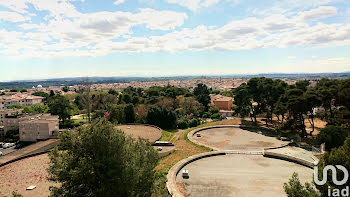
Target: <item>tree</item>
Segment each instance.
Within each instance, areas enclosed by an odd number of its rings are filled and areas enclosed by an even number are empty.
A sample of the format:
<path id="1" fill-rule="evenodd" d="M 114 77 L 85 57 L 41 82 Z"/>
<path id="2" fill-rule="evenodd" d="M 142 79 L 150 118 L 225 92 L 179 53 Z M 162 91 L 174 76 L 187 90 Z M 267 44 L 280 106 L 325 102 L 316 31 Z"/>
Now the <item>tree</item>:
<path id="1" fill-rule="evenodd" d="M 135 118 L 135 113 L 133 104 L 127 104 L 127 106 L 126 104 L 124 108 L 125 118 L 125 122 L 128 123 L 134 123 L 136 119 Z"/>
<path id="2" fill-rule="evenodd" d="M 241 118 L 243 118 L 249 115 L 252 111 L 252 101 L 251 103 L 252 97 L 248 90 L 247 84 L 243 83 L 236 89 L 235 90 L 234 102 L 236 106 L 235 111 L 235 113 L 240 115 Z M 256 115 L 255 113 L 251 115 L 251 119 L 253 115 L 255 123 L 256 123 Z"/>
<path id="3" fill-rule="evenodd" d="M 317 90 L 321 100 L 322 106 L 326 111 L 326 119 L 331 125 L 334 118 L 334 111 L 333 113 L 334 101 L 335 100 L 338 90 L 338 86 L 337 82 L 329 79 L 322 79 L 317 83 L 316 87 L 316 91 Z"/>
<path id="4" fill-rule="evenodd" d="M 40 96 L 45 98 L 46 100 L 49 96 L 50 95 L 44 92 L 41 91 L 37 92 L 36 92 L 31 95 L 38 96 Z"/>
<path id="5" fill-rule="evenodd" d="M 49 108 L 49 112 L 54 115 L 58 115 L 60 120 L 64 124 L 66 120 L 70 119 L 73 108 L 69 100 L 63 96 L 59 95 L 55 95 L 55 96 L 49 98 L 48 103 Z"/>
<path id="6" fill-rule="evenodd" d="M 90 197 L 99 196 L 146 196 L 151 196 L 151 191 L 154 186 L 155 176 L 155 171 L 154 169 L 158 162 L 158 154 L 147 140 L 143 139 L 134 140 L 130 137 L 125 135 L 122 131 L 115 129 L 113 124 L 104 119 L 94 120 L 91 124 L 78 128 L 77 131 L 60 133 L 61 144 L 49 153 L 50 165 L 48 169 L 49 175 L 49 180 L 59 183 L 59 186 L 53 187 L 51 192 L 51 196 L 92 196 Z"/>
<path id="7" fill-rule="evenodd" d="M 18 92 L 18 90 L 16 89 L 11 89 L 10 92 Z"/>
<path id="8" fill-rule="evenodd" d="M 206 112 L 207 110 L 208 112 L 208 105 L 210 102 L 210 98 L 209 94 L 210 94 L 208 87 L 204 84 L 201 83 L 197 84 L 197 87 L 195 87 L 193 93 L 195 96 L 196 100 L 204 106 Z"/>
<path id="9" fill-rule="evenodd" d="M 91 105 L 92 111 L 100 110 L 106 112 L 106 111 L 110 111 L 111 107 L 117 103 L 117 98 L 113 95 L 105 93 L 99 93 L 101 94 L 96 94 L 92 100 L 92 104 Z"/>
<path id="10" fill-rule="evenodd" d="M 25 107 L 23 106 L 18 104 L 14 104 L 7 107 L 9 109 L 22 109 Z"/>
<path id="11" fill-rule="evenodd" d="M 88 121 L 91 122 L 91 107 L 92 109 L 91 97 L 90 92 L 91 94 L 91 86 L 88 78 L 87 77 L 84 81 L 84 85 L 79 90 L 79 96 L 81 104 L 86 111 L 88 117 Z"/>
<path id="12" fill-rule="evenodd" d="M 19 139 L 19 130 L 18 126 L 12 126 L 8 128 L 6 132 L 5 139 L 5 141 L 10 142 L 17 142 Z"/>
<path id="13" fill-rule="evenodd" d="M 171 129 L 176 128 L 177 122 L 177 115 L 174 111 L 164 108 L 162 108 L 156 105 L 152 105 L 150 106 L 149 106 L 147 111 L 147 115 L 146 119 L 148 124 L 150 124 L 158 126 L 164 129 Z"/>
<path id="14" fill-rule="evenodd" d="M 40 113 L 47 113 L 49 110 L 48 106 L 40 104 L 34 104 L 29 107 L 31 108 L 33 112 Z"/>
<path id="15" fill-rule="evenodd" d="M 306 106 L 309 113 L 308 116 L 309 123 L 310 123 L 312 127 L 312 131 L 310 133 L 311 137 L 315 129 L 314 119 L 315 115 L 313 112 L 315 108 L 321 105 L 321 101 L 317 92 L 314 88 L 308 88 L 304 94 L 304 95 L 306 102 Z"/>
<path id="16" fill-rule="evenodd" d="M 139 123 L 145 123 L 146 121 L 147 110 L 147 106 L 146 106 L 143 104 L 138 104 L 140 105 L 136 105 L 134 108 L 136 121 Z"/>
<path id="17" fill-rule="evenodd" d="M 290 115 L 292 119 L 290 121 L 296 126 L 295 129 L 297 130 L 301 130 L 301 134 L 303 137 L 307 136 L 304 116 L 307 115 L 308 111 L 308 107 L 305 99 L 303 90 L 298 88 L 291 87 L 291 88 L 286 91 L 286 96 L 285 94 L 286 102 L 286 106 Z"/>
<path id="18" fill-rule="evenodd" d="M 62 89 L 63 92 L 68 92 L 69 90 L 70 89 L 66 86 L 65 85 Z"/>
<path id="19" fill-rule="evenodd" d="M 318 175 L 321 176 L 323 175 L 323 170 L 325 166 L 330 165 L 341 165 L 345 167 L 345 168 L 349 170 L 350 168 L 350 138 L 347 138 L 343 145 L 337 148 L 332 149 L 331 152 L 326 152 L 321 159 L 318 164 Z M 331 178 L 331 173 L 328 171 L 329 172 L 328 177 L 329 177 L 325 185 L 316 185 L 317 189 L 321 192 L 322 196 L 328 196 L 328 187 L 341 190 L 350 185 L 350 179 L 343 185 L 338 186 L 334 184 Z M 344 176 L 344 174 L 341 170 L 337 170 L 337 180 L 343 180 Z M 323 179 L 319 176 L 319 180 Z"/>
<path id="20" fill-rule="evenodd" d="M 347 131 L 345 130 L 341 127 L 330 125 L 320 130 L 320 132 L 317 137 L 319 144 L 325 143 L 326 147 L 326 150 L 329 151 L 333 148 L 336 148 L 342 146 L 345 140 L 348 135 Z"/>
<path id="21" fill-rule="evenodd" d="M 118 92 L 117 91 L 113 89 L 109 89 L 108 94 L 117 95 L 118 95 Z"/>
<path id="22" fill-rule="evenodd" d="M 126 123 L 125 112 L 125 105 L 121 104 L 122 105 L 116 105 L 112 106 L 111 111 L 109 116 L 109 120 L 114 123 Z"/>
<path id="23" fill-rule="evenodd" d="M 198 117 L 204 110 L 204 106 L 195 99 L 196 98 L 190 97 L 183 97 L 183 100 L 179 103 L 179 107 L 182 108 L 185 115 L 192 114 Z"/>
<path id="24" fill-rule="evenodd" d="M 20 91 L 21 93 L 26 92 L 27 92 L 27 89 L 21 89 Z"/>
<path id="25" fill-rule="evenodd" d="M 288 197 L 318 197 L 320 196 L 318 192 L 314 189 L 310 183 L 305 183 L 305 185 L 302 185 L 298 177 L 298 174 L 294 172 L 291 179 L 289 179 L 288 183 L 284 183 L 284 185 L 283 187 Z"/>
<path id="26" fill-rule="evenodd" d="M 56 95 L 55 94 L 53 90 L 50 90 L 50 95 L 48 96 L 52 97 Z"/>

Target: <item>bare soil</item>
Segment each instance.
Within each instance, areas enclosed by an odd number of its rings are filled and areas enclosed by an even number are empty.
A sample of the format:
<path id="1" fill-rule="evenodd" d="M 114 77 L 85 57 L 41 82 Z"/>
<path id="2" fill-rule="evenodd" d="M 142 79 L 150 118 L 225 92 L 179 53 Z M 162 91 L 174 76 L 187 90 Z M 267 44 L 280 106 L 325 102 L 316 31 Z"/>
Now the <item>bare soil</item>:
<path id="1" fill-rule="evenodd" d="M 12 192 L 14 191 L 26 197 L 48 196 L 50 194 L 49 187 L 56 184 L 47 180 L 48 173 L 46 169 L 49 167 L 49 159 L 47 154 L 37 156 L 18 161 L 4 166 L 0 168 L 0 196 L 12 196 Z M 28 191 L 25 189 L 30 186 L 35 184 L 36 188 L 34 190 Z"/>
<path id="2" fill-rule="evenodd" d="M 162 135 L 161 130 L 151 126 L 141 125 L 120 125 L 116 126 L 116 128 L 121 130 L 126 134 L 132 136 L 132 137 L 137 139 L 138 137 L 143 138 L 148 140 L 152 143 L 160 139 L 161 135 Z"/>

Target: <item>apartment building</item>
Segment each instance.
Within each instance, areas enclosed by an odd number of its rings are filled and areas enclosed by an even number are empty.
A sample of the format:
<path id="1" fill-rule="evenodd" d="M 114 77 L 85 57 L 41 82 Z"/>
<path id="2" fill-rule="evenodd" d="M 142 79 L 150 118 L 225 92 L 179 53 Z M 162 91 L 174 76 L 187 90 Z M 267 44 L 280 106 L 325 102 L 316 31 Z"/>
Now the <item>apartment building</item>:
<path id="1" fill-rule="evenodd" d="M 12 126 L 18 127 L 18 121 L 17 117 L 21 115 L 23 110 L 24 109 L 3 109 L 5 110 L 0 110 L 0 137 L 3 137 L 6 133 L 7 130 Z"/>
<path id="2" fill-rule="evenodd" d="M 37 96 L 19 93 L 8 93 L 5 95 L 0 96 L 0 110 L 3 110 L 8 108 L 6 107 L 16 104 L 24 106 L 29 106 L 35 104 L 42 104 L 44 99 L 44 97 Z"/>
<path id="3" fill-rule="evenodd" d="M 55 135 L 59 130 L 59 118 L 58 116 L 54 116 L 50 114 L 38 114 L 34 116 L 28 116 L 20 118 L 18 123 L 19 125 L 19 131 L 20 141 L 35 141 L 48 139 L 55 136 Z"/>

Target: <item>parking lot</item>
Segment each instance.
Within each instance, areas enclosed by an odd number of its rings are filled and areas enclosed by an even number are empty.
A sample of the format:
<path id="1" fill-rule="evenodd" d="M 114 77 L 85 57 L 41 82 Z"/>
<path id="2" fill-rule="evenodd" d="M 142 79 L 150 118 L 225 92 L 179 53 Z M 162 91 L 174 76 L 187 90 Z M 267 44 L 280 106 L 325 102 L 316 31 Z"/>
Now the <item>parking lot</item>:
<path id="1" fill-rule="evenodd" d="M 16 151 L 18 149 L 15 149 L 14 145 L 13 147 L 7 148 L 6 149 L 0 148 L 0 152 L 4 153 L 3 154 L 3 155 L 7 155 L 8 154 Z"/>
<path id="2" fill-rule="evenodd" d="M 189 179 L 184 179 L 181 175 L 181 170 L 176 179 L 179 190 L 189 196 L 195 197 L 228 196 L 251 197 L 268 197 L 277 196 L 282 197 L 286 195 L 283 189 L 283 183 L 287 182 L 291 177 L 293 172 L 297 172 L 301 181 L 304 182 L 306 181 L 311 182 L 313 173 L 312 169 L 293 163 L 281 160 L 268 158 L 258 155 L 247 155 L 232 154 L 228 155 L 210 157 L 198 160 L 187 165 L 183 169 L 189 170 Z"/>

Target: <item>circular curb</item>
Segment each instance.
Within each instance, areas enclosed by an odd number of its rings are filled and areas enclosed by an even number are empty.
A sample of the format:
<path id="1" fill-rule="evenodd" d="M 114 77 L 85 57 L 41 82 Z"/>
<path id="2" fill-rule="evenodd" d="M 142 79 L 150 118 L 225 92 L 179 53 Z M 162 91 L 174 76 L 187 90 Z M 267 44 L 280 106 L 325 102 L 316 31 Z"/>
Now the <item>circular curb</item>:
<path id="1" fill-rule="evenodd" d="M 124 124 L 120 124 L 116 125 L 116 127 L 121 126 L 133 125 L 138 126 L 146 126 L 155 128 L 160 131 L 159 132 L 159 134 L 158 132 L 156 138 L 157 138 L 154 142 L 150 142 L 153 143 L 159 140 L 162 136 L 162 129 L 157 126 L 148 124 L 134 123 L 126 123 Z"/>
<path id="2" fill-rule="evenodd" d="M 213 152 L 208 152 L 195 155 L 189 157 L 180 161 L 173 166 L 169 171 L 167 175 L 167 180 L 168 180 L 166 184 L 168 191 L 173 197 L 183 197 L 184 195 L 178 190 L 176 182 L 176 177 L 182 168 L 192 162 L 203 158 L 215 156 L 224 155 L 226 154 L 225 151 L 215 151 Z"/>
<path id="3" fill-rule="evenodd" d="M 221 150 L 215 147 L 210 146 L 197 141 L 194 137 L 195 134 L 201 131 L 215 128 L 241 128 L 241 126 L 239 125 L 218 125 L 216 126 L 210 126 L 196 129 L 192 131 L 187 134 L 187 138 L 192 142 L 198 145 L 210 148 L 214 150 Z"/>
<path id="4" fill-rule="evenodd" d="M 213 152 L 207 152 L 191 156 L 176 163 L 169 171 L 167 175 L 167 181 L 166 185 L 169 192 L 171 196 L 176 197 L 183 197 L 184 195 L 178 190 L 176 182 L 176 177 L 182 168 L 190 163 L 203 158 L 222 155 L 231 154 L 240 154 L 240 150 L 219 150 L 218 148 L 209 146 L 201 143 L 196 140 L 193 136 L 197 133 L 204 130 L 215 128 L 252 128 L 248 126 L 234 125 L 218 125 L 216 126 L 212 126 L 195 129 L 187 134 L 187 138 L 192 142 L 196 144 L 201 146 L 208 147 L 214 150 Z M 298 158 L 282 154 L 277 153 L 273 153 L 267 150 L 283 148 L 284 147 L 289 146 L 290 143 L 289 143 L 274 147 L 264 148 L 261 155 L 265 157 L 275 158 L 299 164 L 311 168 L 315 165 L 311 162 Z M 244 152 L 255 152 L 259 152 L 261 151 L 241 151 Z M 259 154 L 261 153 L 256 153 Z"/>

